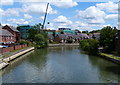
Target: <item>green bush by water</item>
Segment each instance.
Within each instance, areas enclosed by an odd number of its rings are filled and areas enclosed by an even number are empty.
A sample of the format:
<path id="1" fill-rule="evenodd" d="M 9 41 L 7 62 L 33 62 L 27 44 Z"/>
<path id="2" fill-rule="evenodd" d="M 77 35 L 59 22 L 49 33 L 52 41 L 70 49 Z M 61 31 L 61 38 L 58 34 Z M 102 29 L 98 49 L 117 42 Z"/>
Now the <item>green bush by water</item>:
<path id="1" fill-rule="evenodd" d="M 90 54 L 97 54 L 98 52 L 98 47 L 99 41 L 98 41 L 94 39 L 84 39 L 86 40 L 81 40 L 80 43 L 80 48 L 85 51 L 89 53 Z"/>

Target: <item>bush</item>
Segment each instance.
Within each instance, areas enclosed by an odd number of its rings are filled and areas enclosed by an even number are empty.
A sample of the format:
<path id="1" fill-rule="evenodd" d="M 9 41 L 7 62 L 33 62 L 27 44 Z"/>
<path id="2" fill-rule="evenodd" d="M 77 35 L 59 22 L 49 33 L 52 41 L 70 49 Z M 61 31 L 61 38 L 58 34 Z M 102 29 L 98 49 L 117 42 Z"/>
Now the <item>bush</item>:
<path id="1" fill-rule="evenodd" d="M 71 39 L 67 39 L 67 43 L 72 43 L 74 41 Z"/>
<path id="2" fill-rule="evenodd" d="M 98 52 L 98 46 L 99 42 L 95 39 L 84 39 L 86 40 L 81 40 L 80 43 L 80 48 L 85 51 L 89 53 L 90 54 L 97 54 Z"/>
<path id="3" fill-rule="evenodd" d="M 23 44 L 27 44 L 27 41 L 25 40 L 21 40 L 20 42 L 21 46 Z"/>

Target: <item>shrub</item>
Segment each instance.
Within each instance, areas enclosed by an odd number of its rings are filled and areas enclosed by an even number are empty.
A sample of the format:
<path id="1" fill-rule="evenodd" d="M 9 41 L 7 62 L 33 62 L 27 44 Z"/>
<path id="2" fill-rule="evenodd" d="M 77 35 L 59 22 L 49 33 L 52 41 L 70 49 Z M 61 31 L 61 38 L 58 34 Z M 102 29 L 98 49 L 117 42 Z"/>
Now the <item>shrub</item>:
<path id="1" fill-rule="evenodd" d="M 84 39 L 86 40 L 81 40 L 80 43 L 80 48 L 85 51 L 86 51 L 90 54 L 97 54 L 98 52 L 98 46 L 99 42 L 95 39 Z"/>
<path id="2" fill-rule="evenodd" d="M 74 41 L 71 39 L 67 39 L 67 43 L 72 43 Z"/>
<path id="3" fill-rule="evenodd" d="M 23 44 L 27 44 L 27 41 L 25 40 L 21 40 L 20 42 L 21 46 Z"/>

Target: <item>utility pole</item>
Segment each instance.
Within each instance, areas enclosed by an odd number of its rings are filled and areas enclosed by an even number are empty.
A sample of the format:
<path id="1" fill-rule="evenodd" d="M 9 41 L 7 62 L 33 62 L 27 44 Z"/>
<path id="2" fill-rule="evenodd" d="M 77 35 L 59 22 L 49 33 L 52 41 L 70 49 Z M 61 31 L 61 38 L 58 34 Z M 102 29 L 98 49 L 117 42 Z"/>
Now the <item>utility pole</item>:
<path id="1" fill-rule="evenodd" d="M 47 12 L 49 4 L 48 2 L 47 5 L 47 6 L 44 18 L 42 29 L 44 29 L 45 19 L 46 21 Z"/>

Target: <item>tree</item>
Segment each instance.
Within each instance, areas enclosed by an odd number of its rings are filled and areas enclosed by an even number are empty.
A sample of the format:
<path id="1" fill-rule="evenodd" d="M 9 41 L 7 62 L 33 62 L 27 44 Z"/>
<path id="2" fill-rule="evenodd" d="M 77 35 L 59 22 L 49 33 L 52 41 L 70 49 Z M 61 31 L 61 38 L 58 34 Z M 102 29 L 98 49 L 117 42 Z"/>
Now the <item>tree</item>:
<path id="1" fill-rule="evenodd" d="M 48 44 L 48 40 L 47 42 L 48 38 L 47 33 L 46 34 L 43 30 L 39 29 L 30 29 L 29 32 L 29 40 L 33 42 L 34 43 L 35 41 L 35 47 L 39 48 L 42 47 L 46 47 Z"/>
<path id="2" fill-rule="evenodd" d="M 37 48 L 45 47 L 46 46 L 46 42 L 45 37 L 41 34 L 36 34 L 34 40 L 35 38 L 34 42 L 35 40 L 35 44 Z"/>
<path id="3" fill-rule="evenodd" d="M 55 35 L 56 35 L 54 31 L 53 34 L 52 34 L 55 39 Z"/>
<path id="4" fill-rule="evenodd" d="M 20 30 L 20 26 L 17 26 L 17 30 L 21 31 Z"/>
<path id="5" fill-rule="evenodd" d="M 97 33 L 101 31 L 99 30 L 94 30 L 92 31 L 88 32 L 90 33 Z"/>
<path id="6" fill-rule="evenodd" d="M 86 29 L 86 31 L 82 31 L 82 33 L 84 33 L 88 34 L 89 33 Z"/>
<path id="7" fill-rule="evenodd" d="M 38 32 L 37 29 L 29 29 L 29 35 L 28 39 L 31 41 L 34 41 L 35 36 Z"/>
<path id="8" fill-rule="evenodd" d="M 98 41 L 95 39 L 84 39 L 86 40 L 81 40 L 80 43 L 80 48 L 85 51 L 89 53 L 90 54 L 94 54 L 94 55 L 98 53 L 98 47 L 99 41 Z"/>
<path id="9" fill-rule="evenodd" d="M 111 27 L 111 26 L 107 26 L 103 28 L 100 32 L 100 46 L 104 47 L 105 51 L 108 52 L 112 51 L 114 48 L 114 42 L 117 31 L 117 29 Z"/>

